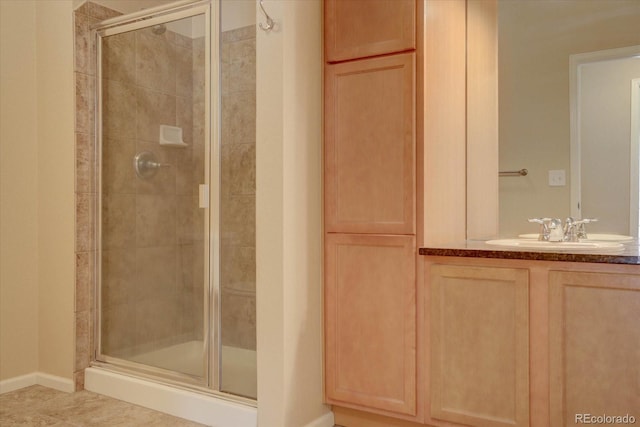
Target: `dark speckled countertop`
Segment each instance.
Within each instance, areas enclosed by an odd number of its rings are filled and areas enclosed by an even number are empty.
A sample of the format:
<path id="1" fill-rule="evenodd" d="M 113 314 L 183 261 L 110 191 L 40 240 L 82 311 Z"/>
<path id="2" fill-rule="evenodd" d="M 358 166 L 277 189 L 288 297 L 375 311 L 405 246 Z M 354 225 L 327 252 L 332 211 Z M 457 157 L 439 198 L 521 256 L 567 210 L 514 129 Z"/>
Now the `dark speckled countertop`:
<path id="1" fill-rule="evenodd" d="M 488 258 L 511 259 L 530 260 L 596 263 L 640 265 L 640 242 L 636 240 L 624 244 L 622 249 L 614 250 L 601 250 L 568 252 L 559 250 L 539 251 L 489 245 L 482 241 L 467 241 L 459 244 L 437 245 L 419 248 L 419 255 Z"/>

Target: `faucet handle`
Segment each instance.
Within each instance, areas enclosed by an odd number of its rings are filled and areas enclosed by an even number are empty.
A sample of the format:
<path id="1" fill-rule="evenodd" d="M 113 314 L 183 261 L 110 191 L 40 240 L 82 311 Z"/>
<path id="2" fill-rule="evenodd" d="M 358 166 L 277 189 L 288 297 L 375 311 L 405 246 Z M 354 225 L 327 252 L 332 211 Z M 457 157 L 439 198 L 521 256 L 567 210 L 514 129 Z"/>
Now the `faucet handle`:
<path id="1" fill-rule="evenodd" d="M 585 225 L 593 222 L 597 222 L 599 220 L 595 218 L 586 218 L 584 219 L 575 221 L 574 224 L 576 227 L 576 237 L 579 239 L 586 239 L 588 238 Z"/>
<path id="2" fill-rule="evenodd" d="M 527 222 L 540 224 L 540 231 L 538 239 L 540 241 L 548 241 L 552 240 L 557 239 L 558 232 L 554 230 L 561 230 L 561 226 L 562 224 L 561 220 L 554 218 L 530 218 Z"/>
<path id="3" fill-rule="evenodd" d="M 594 222 L 596 222 L 599 220 L 596 218 L 586 218 L 579 220 L 575 220 L 574 224 L 586 224 Z"/>

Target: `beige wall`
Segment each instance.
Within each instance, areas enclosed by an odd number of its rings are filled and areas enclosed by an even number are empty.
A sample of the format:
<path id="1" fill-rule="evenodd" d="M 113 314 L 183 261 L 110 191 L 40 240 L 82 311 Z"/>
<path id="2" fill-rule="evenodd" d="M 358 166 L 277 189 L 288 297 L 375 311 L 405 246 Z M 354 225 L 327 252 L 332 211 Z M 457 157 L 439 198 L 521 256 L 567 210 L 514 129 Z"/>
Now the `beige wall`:
<path id="1" fill-rule="evenodd" d="M 499 1 L 499 106 L 500 170 L 516 170 L 528 168 L 528 177 L 500 178 L 500 234 L 505 235 L 538 231 L 535 225 L 527 223 L 527 218 L 535 216 L 550 216 L 562 218 L 570 215 L 569 80 L 569 55 L 574 54 L 640 44 L 640 33 L 637 29 L 640 18 L 640 3 L 636 0 L 613 0 L 604 2 L 581 2 Z M 548 170 L 565 169 L 568 184 L 563 187 L 548 187 Z"/>
<path id="2" fill-rule="evenodd" d="M 38 203 L 39 245 L 38 258 L 39 280 L 39 371 L 72 379 L 74 350 L 73 344 L 75 264 L 74 241 L 74 131 L 73 41 L 72 0 L 51 1 L 38 1 L 36 9 L 37 43 L 38 123 Z"/>
<path id="3" fill-rule="evenodd" d="M 5 379 L 37 371 L 71 380 L 73 363 L 74 228 L 73 76 L 72 0 L 45 1 L 2 1 L 2 157 L 2 360 L 0 378 Z M 5 38 L 5 31 L 13 36 Z"/>
<path id="4" fill-rule="evenodd" d="M 258 30 L 257 49 L 257 291 L 258 359 L 258 424 L 266 426 L 299 427 L 327 413 L 329 409 L 322 404 L 322 299 L 321 152 L 322 95 L 321 4 L 320 0 L 295 2 L 282 0 L 265 2 L 265 7 L 273 17 L 283 23 L 279 30 L 268 33 Z"/>
<path id="5" fill-rule="evenodd" d="M 36 93 L 36 25 L 35 14 L 36 6 L 34 1 L 0 1 L 0 176 L 0 381 L 37 371 L 38 367 L 38 192 L 38 147 L 36 123 L 37 114 Z"/>

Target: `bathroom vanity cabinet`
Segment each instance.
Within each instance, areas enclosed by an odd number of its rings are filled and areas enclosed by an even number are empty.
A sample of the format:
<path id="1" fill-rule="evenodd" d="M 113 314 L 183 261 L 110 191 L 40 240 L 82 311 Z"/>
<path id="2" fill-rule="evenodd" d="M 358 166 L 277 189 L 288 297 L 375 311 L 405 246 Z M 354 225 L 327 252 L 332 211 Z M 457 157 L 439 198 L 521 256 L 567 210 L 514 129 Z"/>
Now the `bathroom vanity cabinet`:
<path id="1" fill-rule="evenodd" d="M 337 424 L 345 427 L 420 426 L 576 426 L 576 414 L 631 415 L 640 420 L 640 394 L 637 383 L 640 373 L 640 266 L 636 265 L 448 256 L 421 256 L 422 279 L 415 290 L 416 298 L 415 307 L 407 307 L 408 313 L 415 313 L 417 350 L 416 355 L 416 417 L 412 420 L 399 412 L 383 411 L 356 400 L 332 401 Z M 379 349 L 398 342 L 386 341 L 383 335 L 369 331 L 367 349 Z M 363 378 L 380 375 L 379 370 L 358 371 Z M 371 316 L 379 319 L 387 313 L 375 312 Z M 366 366 L 367 354 L 362 353 L 362 364 Z M 351 378 L 346 386 L 358 380 Z"/>

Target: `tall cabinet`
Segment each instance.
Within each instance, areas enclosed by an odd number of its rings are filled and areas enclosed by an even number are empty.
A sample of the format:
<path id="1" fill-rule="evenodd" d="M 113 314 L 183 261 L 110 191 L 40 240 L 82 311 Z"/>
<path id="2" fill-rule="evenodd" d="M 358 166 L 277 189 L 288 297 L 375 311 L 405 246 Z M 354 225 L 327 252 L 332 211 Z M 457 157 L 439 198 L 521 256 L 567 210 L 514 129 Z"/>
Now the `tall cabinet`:
<path id="1" fill-rule="evenodd" d="M 416 380 L 416 103 L 416 0 L 325 0 L 325 201 L 325 390 L 327 403 L 413 417 L 417 412 Z"/>

